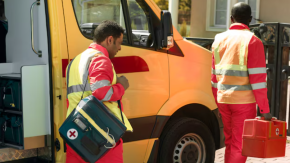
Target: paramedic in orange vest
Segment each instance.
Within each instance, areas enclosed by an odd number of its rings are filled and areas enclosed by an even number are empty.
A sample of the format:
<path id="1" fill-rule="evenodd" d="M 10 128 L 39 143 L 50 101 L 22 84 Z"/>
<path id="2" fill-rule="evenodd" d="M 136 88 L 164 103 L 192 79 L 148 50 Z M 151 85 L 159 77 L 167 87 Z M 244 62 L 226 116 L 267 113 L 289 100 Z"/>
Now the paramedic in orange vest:
<path id="1" fill-rule="evenodd" d="M 226 147 L 225 152 L 225 163 L 245 163 L 247 158 L 241 155 L 242 147 L 242 136 L 244 121 L 246 119 L 254 119 L 256 116 L 256 103 L 260 109 L 261 116 L 268 120 L 272 118 L 271 114 L 269 112 L 269 106 L 267 97 L 266 76 L 266 65 L 264 49 L 262 42 L 249 30 L 249 24 L 252 19 L 250 6 L 244 3 L 238 3 L 232 8 L 231 15 L 232 24 L 229 30 L 220 34 L 216 35 L 212 48 L 213 55 L 212 70 L 212 88 L 219 110 L 221 114 L 224 127 L 225 143 Z"/>
<path id="2" fill-rule="evenodd" d="M 92 91 L 92 95 L 93 95 L 98 99 L 102 101 L 116 101 L 121 100 L 122 96 L 124 95 L 125 91 L 129 86 L 128 80 L 123 76 L 117 78 L 117 84 L 111 85 L 114 75 L 112 67 L 112 63 L 110 59 L 114 58 L 117 52 L 121 50 L 121 45 L 123 41 L 123 37 L 124 29 L 116 23 L 111 21 L 104 21 L 97 27 L 94 33 L 94 42 L 89 47 L 89 49 L 94 49 L 99 51 L 103 53 L 104 55 L 99 56 L 92 58 L 89 68 L 89 74 L 90 84 L 92 88 L 94 83 L 102 83 L 101 86 Z M 114 148 L 113 148 L 99 160 L 98 159 L 97 163 L 123 163 L 123 143 L 122 138 Z M 67 144 L 66 159 L 66 163 L 85 163 L 81 157 L 71 148 Z"/>

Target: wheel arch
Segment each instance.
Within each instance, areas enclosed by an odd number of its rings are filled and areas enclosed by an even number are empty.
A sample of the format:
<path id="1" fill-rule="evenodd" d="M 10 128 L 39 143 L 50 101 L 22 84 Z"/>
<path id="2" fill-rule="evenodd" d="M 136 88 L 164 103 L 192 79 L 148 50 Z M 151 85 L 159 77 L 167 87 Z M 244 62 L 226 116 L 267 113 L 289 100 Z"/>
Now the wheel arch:
<path id="1" fill-rule="evenodd" d="M 160 135 L 164 132 L 164 130 L 170 122 L 183 117 L 193 118 L 198 120 L 202 122 L 208 127 L 211 132 L 215 142 L 216 149 L 218 149 L 221 147 L 220 136 L 221 129 L 222 127 L 221 120 L 219 120 L 218 113 L 217 115 L 218 109 L 212 110 L 201 104 L 197 104 L 195 103 L 193 104 L 189 104 L 182 107 L 172 114 L 164 126 Z"/>
<path id="2" fill-rule="evenodd" d="M 189 104 L 182 107 L 175 112 L 170 116 L 157 116 L 157 118 L 153 132 L 151 138 L 160 138 L 161 134 L 165 132 L 167 127 L 170 123 L 171 122 L 183 117 L 193 118 L 198 120 L 204 123 L 209 129 L 212 134 L 215 144 L 215 148 L 218 149 L 224 146 L 224 136 L 222 130 L 223 127 L 221 119 L 218 116 L 218 109 L 212 110 L 211 110 L 205 106 L 200 104 L 192 103 L 194 104 Z M 149 157 L 148 163 L 155 163 L 158 157 L 160 140 L 155 140 L 154 145 L 152 148 L 151 153 Z"/>
<path id="3" fill-rule="evenodd" d="M 208 93 L 201 90 L 187 90 L 176 94 L 169 99 L 162 107 L 159 111 L 157 115 L 156 121 L 152 133 L 151 138 L 160 138 L 161 134 L 167 131 L 164 131 L 170 122 L 175 120 L 179 118 L 185 117 L 194 118 L 204 123 L 208 127 L 211 132 L 214 139 L 216 149 L 222 148 L 223 144 L 223 134 L 222 130 L 223 126 L 222 123 L 221 118 L 218 117 L 218 110 L 212 95 Z M 158 157 L 159 144 L 159 140 L 156 140 L 152 148 L 150 156 L 148 162 L 156 162 L 156 158 Z"/>

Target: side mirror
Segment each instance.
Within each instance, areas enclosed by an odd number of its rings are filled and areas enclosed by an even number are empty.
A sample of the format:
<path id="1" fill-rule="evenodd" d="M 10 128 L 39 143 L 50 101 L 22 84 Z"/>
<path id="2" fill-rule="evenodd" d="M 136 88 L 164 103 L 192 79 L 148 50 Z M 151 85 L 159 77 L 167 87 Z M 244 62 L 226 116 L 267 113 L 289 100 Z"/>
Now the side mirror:
<path id="1" fill-rule="evenodd" d="M 174 46 L 173 32 L 173 28 L 171 14 L 169 11 L 165 10 L 161 11 L 161 30 L 162 28 L 161 46 L 162 48 L 166 48 L 167 50 Z"/>

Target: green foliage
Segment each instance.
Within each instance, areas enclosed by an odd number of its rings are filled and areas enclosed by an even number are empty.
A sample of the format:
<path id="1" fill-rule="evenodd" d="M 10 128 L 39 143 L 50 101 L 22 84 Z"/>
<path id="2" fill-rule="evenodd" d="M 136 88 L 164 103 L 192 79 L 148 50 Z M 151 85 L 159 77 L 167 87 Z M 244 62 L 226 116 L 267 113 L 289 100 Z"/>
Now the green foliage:
<path id="1" fill-rule="evenodd" d="M 179 0 L 179 10 L 184 11 L 191 11 L 191 0 Z"/>
<path id="2" fill-rule="evenodd" d="M 137 28 L 136 24 L 133 22 L 131 22 L 131 28 L 134 30 L 138 29 Z"/>
<path id="3" fill-rule="evenodd" d="M 154 0 L 157 5 L 158 5 L 161 10 L 168 10 L 168 0 Z"/>
<path id="4" fill-rule="evenodd" d="M 179 0 L 179 10 L 184 11 L 190 11 L 191 7 L 191 1 L 193 0 Z M 157 5 L 158 5 L 161 10 L 168 10 L 168 0 L 154 0 Z"/>
<path id="5" fill-rule="evenodd" d="M 129 3 L 129 9 L 130 17 L 133 18 L 140 15 L 144 15 L 144 11 L 142 9 L 136 2 L 131 1 L 127 2 Z"/>
<path id="6" fill-rule="evenodd" d="M 183 21 L 183 22 L 180 29 L 180 33 L 182 36 L 186 36 L 187 32 L 187 25 L 186 21 Z"/>

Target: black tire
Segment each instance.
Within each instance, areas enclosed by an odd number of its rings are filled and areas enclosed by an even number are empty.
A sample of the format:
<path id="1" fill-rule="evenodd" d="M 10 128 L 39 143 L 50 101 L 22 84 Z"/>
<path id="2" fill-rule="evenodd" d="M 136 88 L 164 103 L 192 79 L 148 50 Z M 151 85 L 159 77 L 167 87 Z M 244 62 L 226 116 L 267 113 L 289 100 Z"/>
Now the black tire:
<path id="1" fill-rule="evenodd" d="M 195 119 L 185 117 L 168 123 L 160 138 L 159 159 L 158 163 L 214 163 L 215 155 L 215 145 L 214 140 L 210 131 L 206 125 L 200 121 Z M 198 161 L 199 157 L 201 159 Z"/>

